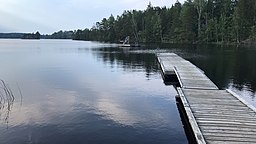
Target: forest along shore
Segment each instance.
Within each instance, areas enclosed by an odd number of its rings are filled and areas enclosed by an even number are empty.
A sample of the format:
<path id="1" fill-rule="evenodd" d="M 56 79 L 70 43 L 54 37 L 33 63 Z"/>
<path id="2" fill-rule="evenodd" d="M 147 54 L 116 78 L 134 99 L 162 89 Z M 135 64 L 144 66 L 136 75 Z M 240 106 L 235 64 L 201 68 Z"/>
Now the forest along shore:
<path id="1" fill-rule="evenodd" d="M 223 1 L 217 0 L 186 0 L 183 5 L 178 0 L 175 4 L 169 7 L 153 7 L 150 2 L 145 11 L 137 10 L 126 11 L 120 16 L 114 17 L 112 14 L 109 18 L 105 18 L 98 22 L 90 29 L 76 30 L 73 39 L 78 40 L 101 41 L 114 42 L 118 42 L 128 36 L 134 41 L 137 32 L 140 43 L 141 42 L 149 43 L 154 42 L 177 43 L 206 43 L 229 44 L 255 43 L 256 39 L 256 0 L 227 0 Z"/>

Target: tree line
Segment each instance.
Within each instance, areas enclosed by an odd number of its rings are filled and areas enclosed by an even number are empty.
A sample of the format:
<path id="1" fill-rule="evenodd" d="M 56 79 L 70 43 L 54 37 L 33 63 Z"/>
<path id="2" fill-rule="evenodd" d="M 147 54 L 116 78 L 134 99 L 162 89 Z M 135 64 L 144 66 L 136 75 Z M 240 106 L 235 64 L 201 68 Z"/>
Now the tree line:
<path id="1" fill-rule="evenodd" d="M 74 31 L 64 31 L 60 30 L 60 31 L 52 33 L 53 34 L 41 34 L 37 31 L 36 33 L 0 33 L 0 38 L 18 39 L 72 39 L 74 36 Z"/>
<path id="2" fill-rule="evenodd" d="M 29 33 L 25 34 L 20 38 L 25 39 L 40 39 L 40 33 L 38 31 L 35 33 Z"/>
<path id="3" fill-rule="evenodd" d="M 124 11 L 122 15 L 115 17 L 111 14 L 109 18 L 104 18 L 99 22 L 97 22 L 91 29 L 78 30 L 74 31 L 73 39 L 80 40 L 114 42 L 118 42 L 122 40 L 127 36 L 130 36 L 131 41 L 137 41 L 145 43 L 159 42 L 174 43 L 223 43 L 221 44 L 230 43 L 242 43 L 255 42 L 256 38 L 256 0 L 186 0 L 183 5 L 178 1 L 170 7 L 153 7 L 150 2 L 145 10 L 138 10 Z"/>
<path id="4" fill-rule="evenodd" d="M 43 35 L 41 35 L 41 38 L 44 39 L 72 39 L 74 35 L 74 31 L 70 30 L 68 31 L 64 31 L 60 30 L 60 31 L 52 33 L 53 34 L 47 35 L 49 34 Z"/>

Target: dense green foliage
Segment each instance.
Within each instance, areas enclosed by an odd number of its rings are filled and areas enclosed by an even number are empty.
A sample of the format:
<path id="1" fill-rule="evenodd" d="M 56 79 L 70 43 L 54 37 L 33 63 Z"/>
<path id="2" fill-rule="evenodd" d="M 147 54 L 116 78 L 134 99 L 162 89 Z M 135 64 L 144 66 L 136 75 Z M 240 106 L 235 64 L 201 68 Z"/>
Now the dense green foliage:
<path id="1" fill-rule="evenodd" d="M 24 33 L 0 33 L 0 38 L 3 39 L 19 39 L 23 37 L 24 35 Z"/>
<path id="2" fill-rule="evenodd" d="M 44 39 L 72 39 L 73 38 L 74 32 L 72 31 L 64 31 L 60 30 L 60 31 L 52 33 L 51 35 L 41 35 L 41 38 Z"/>
<path id="3" fill-rule="evenodd" d="M 40 35 L 41 36 L 39 32 L 35 32 L 37 33 L 32 33 L 24 34 L 22 38 L 23 39 L 40 39 Z"/>
<path id="4" fill-rule="evenodd" d="M 74 35 L 74 32 L 72 31 L 64 31 L 60 30 L 60 31 L 52 33 L 53 34 L 47 35 L 49 34 L 43 35 L 45 34 L 40 34 L 39 32 L 33 33 L 0 33 L 0 38 L 4 38 L 19 39 L 72 39 Z"/>
<path id="5" fill-rule="evenodd" d="M 76 30 L 73 39 L 80 40 L 98 41 L 117 42 L 122 40 L 129 35 L 132 41 L 147 42 L 159 42 L 182 43 L 240 43 L 244 42 L 255 41 L 256 37 L 256 0 L 188 0 L 183 4 L 177 2 L 169 8 L 165 7 L 153 7 L 150 3 L 144 11 L 133 10 L 131 11 L 126 11 L 120 16 L 115 17 L 112 15 L 108 18 L 104 18 L 101 22 L 97 22 L 91 29 Z"/>

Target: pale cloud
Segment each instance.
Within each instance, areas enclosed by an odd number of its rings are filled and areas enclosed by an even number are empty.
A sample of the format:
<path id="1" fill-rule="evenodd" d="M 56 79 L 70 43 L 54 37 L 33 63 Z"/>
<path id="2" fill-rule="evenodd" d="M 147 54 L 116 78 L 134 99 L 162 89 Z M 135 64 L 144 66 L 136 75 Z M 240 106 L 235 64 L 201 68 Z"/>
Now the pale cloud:
<path id="1" fill-rule="evenodd" d="M 23 32 L 31 32 L 39 30 L 42 33 L 51 33 L 58 30 L 63 29 L 65 30 L 82 28 L 80 29 L 89 28 L 96 22 L 105 17 L 109 17 L 111 13 L 115 16 L 117 15 L 121 15 L 124 10 L 130 10 L 137 9 L 142 10 L 146 8 L 149 2 L 148 0 L 122 0 L 118 1 L 114 0 L 105 0 L 107 1 L 98 0 L 39 0 L 0 0 L 0 8 L 1 28 L 7 28 L 14 31 Z M 151 0 L 152 6 L 165 6 L 169 7 L 177 1 L 175 0 Z M 182 2 L 185 0 L 179 0 Z"/>

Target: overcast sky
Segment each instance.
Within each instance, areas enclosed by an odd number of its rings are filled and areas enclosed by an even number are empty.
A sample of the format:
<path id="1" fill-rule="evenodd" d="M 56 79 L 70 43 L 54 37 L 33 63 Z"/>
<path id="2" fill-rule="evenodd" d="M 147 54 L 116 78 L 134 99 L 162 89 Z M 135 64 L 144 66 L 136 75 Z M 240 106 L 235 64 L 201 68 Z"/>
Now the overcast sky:
<path id="1" fill-rule="evenodd" d="M 0 0 L 0 32 L 34 32 L 39 31 L 40 33 L 49 34 L 61 30 L 71 30 L 78 29 L 91 28 L 95 22 L 100 21 L 105 17 L 108 18 L 112 13 L 114 16 L 122 14 L 124 10 L 128 10 L 137 9 L 143 10 L 148 6 L 149 0 Z M 165 6 L 169 7 L 177 1 L 175 0 L 150 0 L 152 4 L 154 6 Z M 183 4 L 184 0 L 178 0 Z"/>

